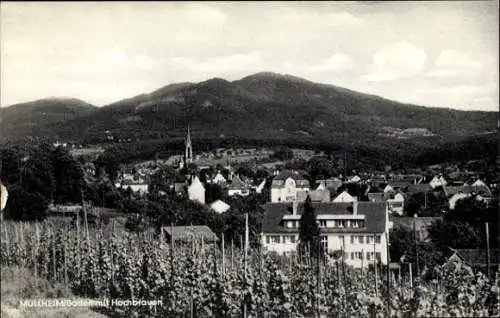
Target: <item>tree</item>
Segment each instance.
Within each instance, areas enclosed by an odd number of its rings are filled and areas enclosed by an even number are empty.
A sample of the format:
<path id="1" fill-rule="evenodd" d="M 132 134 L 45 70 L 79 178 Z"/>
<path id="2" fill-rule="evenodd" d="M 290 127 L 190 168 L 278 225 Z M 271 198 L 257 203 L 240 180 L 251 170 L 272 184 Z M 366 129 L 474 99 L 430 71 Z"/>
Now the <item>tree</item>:
<path id="1" fill-rule="evenodd" d="M 5 214 L 8 219 L 27 221 L 42 220 L 48 216 L 48 200 L 45 199 L 43 195 L 37 192 L 34 193 L 28 192 L 21 186 L 18 183 L 9 187 L 9 199 L 7 203 Z"/>
<path id="2" fill-rule="evenodd" d="M 284 147 L 279 149 L 274 152 L 273 157 L 279 160 L 284 161 L 293 159 L 294 155 L 292 150 Z"/>
<path id="3" fill-rule="evenodd" d="M 54 168 L 54 175 L 56 186 L 54 197 L 54 201 L 57 203 L 69 203 L 67 202 L 77 203 L 81 202 L 81 192 L 85 183 L 83 170 L 79 164 L 70 154 L 67 150 L 61 147 L 57 147 L 52 153 L 52 164 Z"/>
<path id="4" fill-rule="evenodd" d="M 313 257 L 317 257 L 321 254 L 320 247 L 320 230 L 316 221 L 316 216 L 314 210 L 312 206 L 311 198 L 307 196 L 304 206 L 304 211 L 300 218 L 299 235 L 299 253 L 302 255 L 307 255 Z"/>
<path id="5" fill-rule="evenodd" d="M 313 181 L 321 179 L 329 178 L 335 175 L 336 173 L 334 164 L 330 161 L 324 158 L 315 157 L 310 160 L 307 164 L 307 171 Z"/>

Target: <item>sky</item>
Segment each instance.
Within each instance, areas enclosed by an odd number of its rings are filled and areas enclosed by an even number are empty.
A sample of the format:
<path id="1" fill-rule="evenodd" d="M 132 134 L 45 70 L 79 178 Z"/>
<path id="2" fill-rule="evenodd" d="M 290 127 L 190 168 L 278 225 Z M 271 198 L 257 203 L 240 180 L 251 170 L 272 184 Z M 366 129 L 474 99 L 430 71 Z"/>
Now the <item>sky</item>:
<path id="1" fill-rule="evenodd" d="M 93 2 L 38 3 L 2 1 L 0 14 L 1 88 L 1 106 L 48 97 L 65 97 L 78 98 L 99 106 L 155 90 L 170 83 L 203 81 L 215 77 L 234 80 L 259 72 L 266 71 L 295 75 L 312 81 L 331 84 L 407 103 L 465 110 L 499 110 L 499 13 L 497 1 L 363 2 Z"/>

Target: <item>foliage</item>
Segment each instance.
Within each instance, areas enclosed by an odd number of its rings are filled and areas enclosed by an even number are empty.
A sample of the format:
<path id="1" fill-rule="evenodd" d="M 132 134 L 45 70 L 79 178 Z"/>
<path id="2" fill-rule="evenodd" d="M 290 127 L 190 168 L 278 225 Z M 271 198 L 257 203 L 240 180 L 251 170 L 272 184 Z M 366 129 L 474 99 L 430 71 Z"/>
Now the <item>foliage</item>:
<path id="1" fill-rule="evenodd" d="M 273 157 L 279 160 L 284 161 L 288 160 L 293 159 L 293 152 L 292 150 L 288 148 L 283 147 L 281 148 L 280 148 L 273 153 Z"/>
<path id="2" fill-rule="evenodd" d="M 308 195 L 304 204 L 304 210 L 301 216 L 299 223 L 299 244 L 298 248 L 301 255 L 308 255 L 312 256 L 317 257 L 321 254 L 320 237 L 320 231 L 316 220 L 316 216 L 314 210 L 312 206 L 310 197 Z"/>
<path id="3" fill-rule="evenodd" d="M 376 277 L 370 272 L 360 272 L 339 263 L 329 264 L 322 263 L 300 262 L 295 258 L 274 257 L 252 250 L 246 267 L 242 251 L 237 248 L 233 250 L 226 245 L 223 259 L 221 248 L 213 246 L 202 246 L 200 242 L 193 242 L 192 246 L 187 248 L 174 243 L 173 249 L 161 239 L 153 240 L 145 234 L 133 235 L 122 233 L 119 237 L 116 232 L 107 239 L 102 239 L 103 232 L 97 231 L 86 240 L 83 230 L 54 229 L 48 223 L 34 224 L 11 223 L 2 225 L 1 266 L 18 266 L 28 268 L 37 276 L 68 286 L 77 296 L 89 298 L 162 300 L 162 304 L 155 306 L 134 306 L 105 308 L 115 316 L 130 317 L 179 317 L 192 315 L 198 317 L 233 317 L 242 316 L 244 307 L 250 317 L 309 317 L 313 316 L 330 317 L 439 317 L 447 316 L 462 317 L 494 317 L 499 315 L 499 273 L 490 279 L 479 273 L 475 274 L 464 266 L 435 267 L 430 269 L 433 273 L 434 280 L 414 279 L 412 288 L 407 273 L 392 282 L 386 277 L 384 269 Z"/>

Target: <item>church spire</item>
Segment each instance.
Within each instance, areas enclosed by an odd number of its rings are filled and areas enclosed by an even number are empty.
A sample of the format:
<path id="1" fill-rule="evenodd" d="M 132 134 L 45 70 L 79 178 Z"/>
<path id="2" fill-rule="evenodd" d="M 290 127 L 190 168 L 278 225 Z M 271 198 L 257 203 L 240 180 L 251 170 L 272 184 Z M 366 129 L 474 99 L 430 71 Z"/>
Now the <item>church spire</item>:
<path id="1" fill-rule="evenodd" d="M 193 158 L 192 147 L 190 132 L 190 126 L 188 122 L 187 131 L 186 141 L 185 148 L 185 163 L 188 164 L 193 162 Z"/>

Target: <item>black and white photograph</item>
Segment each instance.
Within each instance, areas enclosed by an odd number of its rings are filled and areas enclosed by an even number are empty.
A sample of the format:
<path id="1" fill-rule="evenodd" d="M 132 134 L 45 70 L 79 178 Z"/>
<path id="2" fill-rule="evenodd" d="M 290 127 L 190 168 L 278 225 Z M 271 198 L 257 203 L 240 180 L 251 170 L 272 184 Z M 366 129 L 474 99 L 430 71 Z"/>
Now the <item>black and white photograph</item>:
<path id="1" fill-rule="evenodd" d="M 500 317 L 500 230 L 499 1 L 122 1 L 0 2 L 0 294 L 1 318 L 299 318 Z"/>

